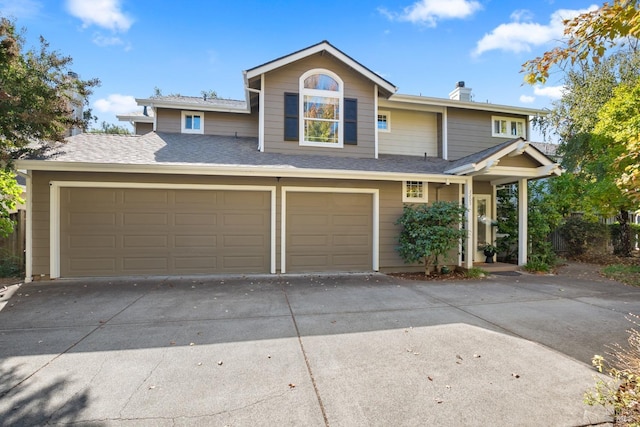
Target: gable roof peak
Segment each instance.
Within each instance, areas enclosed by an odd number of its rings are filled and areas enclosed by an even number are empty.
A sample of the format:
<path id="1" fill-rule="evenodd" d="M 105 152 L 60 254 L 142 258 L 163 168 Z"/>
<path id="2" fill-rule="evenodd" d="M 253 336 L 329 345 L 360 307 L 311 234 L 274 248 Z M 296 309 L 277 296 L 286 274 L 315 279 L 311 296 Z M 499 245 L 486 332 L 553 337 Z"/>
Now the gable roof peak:
<path id="1" fill-rule="evenodd" d="M 334 46 L 328 40 L 323 41 L 257 66 L 244 71 L 245 79 L 247 81 L 268 72 L 282 67 L 318 53 L 327 52 L 337 59 L 376 84 L 384 92 L 389 96 L 397 92 L 397 87 L 379 75 L 357 61 Z"/>

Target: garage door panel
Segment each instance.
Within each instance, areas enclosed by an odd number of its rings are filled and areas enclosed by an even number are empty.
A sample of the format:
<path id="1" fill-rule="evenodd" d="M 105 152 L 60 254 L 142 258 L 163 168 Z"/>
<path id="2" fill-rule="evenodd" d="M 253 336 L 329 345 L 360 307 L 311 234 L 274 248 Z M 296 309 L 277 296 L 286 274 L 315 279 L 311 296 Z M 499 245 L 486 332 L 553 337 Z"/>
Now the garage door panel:
<path id="1" fill-rule="evenodd" d="M 315 193 L 291 192 L 287 197 L 287 210 L 286 261 L 287 271 L 293 272 L 318 271 L 368 271 L 372 270 L 373 250 L 373 195 L 364 193 Z"/>
<path id="2" fill-rule="evenodd" d="M 73 236 L 69 236 L 68 241 L 68 247 L 75 249 L 88 249 L 103 248 L 112 249 L 116 247 L 116 238 L 113 236 L 80 236 L 77 235 Z"/>
<path id="3" fill-rule="evenodd" d="M 314 235 L 308 234 L 295 234 L 291 236 L 290 241 L 286 242 L 291 246 L 289 247 L 295 248 L 301 246 L 326 246 L 328 241 L 329 236 L 322 234 L 321 235 L 315 234 Z"/>
<path id="4" fill-rule="evenodd" d="M 167 213 L 161 213 L 143 212 L 141 213 L 124 213 L 123 218 L 123 225 L 148 226 L 158 225 L 165 226 L 169 223 L 169 218 Z"/>
<path id="5" fill-rule="evenodd" d="M 359 235 L 332 235 L 332 242 L 334 246 L 339 247 L 341 246 L 354 248 L 355 247 L 359 248 L 363 250 L 369 247 L 371 243 L 371 239 L 369 234 L 363 234 Z"/>
<path id="6" fill-rule="evenodd" d="M 140 274 L 159 275 L 209 273 L 265 273 L 270 271 L 270 233 L 271 197 L 268 191 L 198 190 L 174 190 L 61 188 L 60 267 L 61 276 L 107 276 Z M 242 203 L 247 200 L 259 200 L 253 204 L 261 208 L 251 208 Z M 225 197 L 229 192 L 240 193 L 237 197 Z M 87 203 L 88 199 L 102 201 L 99 203 Z"/>
<path id="7" fill-rule="evenodd" d="M 168 248 L 168 240 L 167 236 L 156 236 L 134 235 L 124 235 L 123 238 L 123 248 Z"/>
<path id="8" fill-rule="evenodd" d="M 247 248 L 259 246 L 262 247 L 265 245 L 265 235 L 224 235 L 223 238 L 224 246 L 230 248 L 234 247 L 243 248 Z"/>
<path id="9" fill-rule="evenodd" d="M 85 272 L 92 272 L 94 271 L 101 272 L 104 274 L 108 274 L 116 268 L 116 258 L 99 257 L 101 258 L 76 258 L 70 261 L 68 268 L 74 271 Z"/>
<path id="10" fill-rule="evenodd" d="M 166 191 L 160 190 L 132 189 L 123 190 L 123 200 L 125 204 L 135 205 L 138 204 L 161 204 L 165 205 L 169 203 L 169 195 Z"/>
<path id="11" fill-rule="evenodd" d="M 226 213 L 223 217 L 223 223 L 225 227 L 230 227 L 237 226 L 235 227 L 258 226 L 265 226 L 265 216 L 261 214 L 248 214 L 244 212 L 232 212 L 230 213 Z"/>
<path id="12" fill-rule="evenodd" d="M 215 248 L 217 245 L 217 236 L 213 235 L 176 235 L 174 241 L 174 247 L 179 248 Z"/>
<path id="13" fill-rule="evenodd" d="M 192 226 L 196 225 L 205 226 L 212 226 L 217 224 L 217 214 L 211 213 L 203 213 L 199 214 L 195 213 L 176 213 L 174 217 L 175 225 L 183 225 Z"/>
<path id="14" fill-rule="evenodd" d="M 66 221 L 66 226 L 73 224 L 76 226 L 99 226 L 104 225 L 111 226 L 115 225 L 117 221 L 117 217 L 115 213 L 105 212 L 79 212 L 65 215 Z"/>

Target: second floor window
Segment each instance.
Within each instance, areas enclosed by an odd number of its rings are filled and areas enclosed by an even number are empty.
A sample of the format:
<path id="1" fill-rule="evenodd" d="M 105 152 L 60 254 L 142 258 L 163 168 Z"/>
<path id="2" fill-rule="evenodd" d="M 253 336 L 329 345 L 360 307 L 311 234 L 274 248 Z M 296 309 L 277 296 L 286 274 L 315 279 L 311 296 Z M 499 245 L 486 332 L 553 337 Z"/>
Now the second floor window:
<path id="1" fill-rule="evenodd" d="M 202 134 L 204 129 L 204 114 L 201 112 L 197 112 L 184 111 L 182 114 L 182 126 L 181 124 L 182 133 L 191 133 Z"/>
<path id="2" fill-rule="evenodd" d="M 497 137 L 514 138 L 521 137 L 526 138 L 526 123 L 524 119 L 504 117 L 499 117 L 493 116 L 492 121 L 493 125 L 492 130 L 492 136 Z"/>
<path id="3" fill-rule="evenodd" d="M 300 93 L 301 97 L 300 110 L 301 119 L 300 123 L 301 145 L 330 146 L 343 147 L 343 84 L 338 76 L 327 70 L 311 70 L 303 75 L 300 80 Z"/>

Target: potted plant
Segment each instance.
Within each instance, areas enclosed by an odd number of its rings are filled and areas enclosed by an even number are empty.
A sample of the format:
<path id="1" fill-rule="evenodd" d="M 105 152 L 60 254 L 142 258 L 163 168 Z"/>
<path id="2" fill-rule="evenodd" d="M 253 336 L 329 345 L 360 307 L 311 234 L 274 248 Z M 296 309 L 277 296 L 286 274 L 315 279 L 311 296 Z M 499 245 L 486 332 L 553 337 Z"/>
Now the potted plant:
<path id="1" fill-rule="evenodd" d="M 487 243 L 488 244 L 485 244 L 483 248 L 483 252 L 486 258 L 484 263 L 494 263 L 493 257 L 497 252 L 497 247 L 491 244 Z"/>

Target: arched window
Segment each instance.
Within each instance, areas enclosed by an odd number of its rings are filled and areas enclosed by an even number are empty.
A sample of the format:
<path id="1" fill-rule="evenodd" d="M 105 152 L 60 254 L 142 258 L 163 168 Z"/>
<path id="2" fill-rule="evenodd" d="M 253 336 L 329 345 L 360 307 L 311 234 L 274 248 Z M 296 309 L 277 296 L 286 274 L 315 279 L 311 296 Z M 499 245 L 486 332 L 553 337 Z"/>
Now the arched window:
<path id="1" fill-rule="evenodd" d="M 300 145 L 328 146 L 343 147 L 343 82 L 338 76 L 330 71 L 322 69 L 315 69 L 307 72 L 300 77 L 300 92 L 301 98 L 300 107 L 300 126 Z"/>

